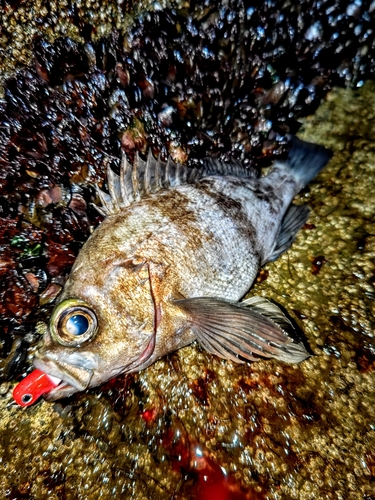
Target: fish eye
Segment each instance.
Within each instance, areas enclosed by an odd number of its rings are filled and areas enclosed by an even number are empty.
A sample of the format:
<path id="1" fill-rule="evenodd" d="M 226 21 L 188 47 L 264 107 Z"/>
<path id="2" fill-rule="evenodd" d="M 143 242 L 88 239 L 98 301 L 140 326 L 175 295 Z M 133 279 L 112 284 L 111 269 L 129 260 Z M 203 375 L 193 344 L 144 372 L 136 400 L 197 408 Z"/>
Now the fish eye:
<path id="1" fill-rule="evenodd" d="M 66 322 L 66 328 L 69 333 L 73 335 L 78 336 L 82 335 L 86 333 L 89 327 L 89 321 L 85 315 L 81 314 L 75 314 L 72 316 L 70 316 Z"/>
<path id="2" fill-rule="evenodd" d="M 98 324 L 96 316 L 92 308 L 82 301 L 78 299 L 69 299 L 58 304 L 52 314 L 50 324 L 50 330 L 52 338 L 61 345 L 70 346 L 78 346 L 93 338 L 97 331 Z"/>

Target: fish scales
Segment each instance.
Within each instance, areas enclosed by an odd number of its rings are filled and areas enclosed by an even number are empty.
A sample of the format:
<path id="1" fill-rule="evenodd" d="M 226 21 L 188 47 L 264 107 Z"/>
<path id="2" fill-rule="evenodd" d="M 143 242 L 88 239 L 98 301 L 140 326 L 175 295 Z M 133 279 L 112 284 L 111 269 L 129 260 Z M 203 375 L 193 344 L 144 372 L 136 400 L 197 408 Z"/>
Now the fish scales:
<path id="1" fill-rule="evenodd" d="M 98 191 L 102 204 L 98 209 L 106 217 L 82 248 L 51 317 L 48 329 L 35 355 L 34 363 L 37 368 L 62 382 L 44 396 L 49 400 L 54 400 L 103 383 L 116 375 L 141 370 L 163 356 L 196 340 L 210 353 L 235 362 L 243 362 L 272 357 L 284 362 L 300 362 L 309 355 L 303 343 L 298 337 L 293 325 L 277 306 L 260 296 L 240 301 L 250 288 L 261 265 L 276 258 L 289 248 L 308 215 L 308 208 L 291 204 L 294 197 L 328 162 L 331 152 L 322 147 L 291 138 L 292 147 L 287 160 L 276 163 L 268 175 L 259 178 L 236 163 L 227 165 L 210 159 L 201 171 L 188 169 L 169 160 L 166 164 L 149 156 L 145 162 L 138 155 L 133 166 L 123 160 L 119 177 L 110 170 L 108 174 L 109 194 Z"/>
<path id="2" fill-rule="evenodd" d="M 135 255 L 174 266 L 174 274 L 179 273 L 177 290 L 184 296 L 211 296 L 235 301 L 240 299 L 247 291 L 257 272 L 265 250 L 273 244 L 278 225 L 276 220 L 270 217 L 265 217 L 267 211 L 272 212 L 273 206 L 266 201 L 259 204 L 254 224 L 251 220 L 254 199 L 257 195 L 244 184 L 240 186 L 231 186 L 237 179 L 225 178 L 226 186 L 233 198 L 219 192 L 222 183 L 202 181 L 195 186 L 185 185 L 176 187 L 164 193 L 145 199 L 137 206 L 124 213 L 117 214 L 103 222 L 101 231 L 96 231 L 89 242 L 87 250 L 88 260 L 83 253 L 83 261 L 86 271 L 82 272 L 81 261 L 79 257 L 63 296 L 81 293 L 82 284 L 86 274 L 87 289 L 95 280 L 98 264 L 102 270 L 100 287 L 103 287 L 107 275 L 114 267 L 117 257 Z M 263 237 L 264 247 L 256 245 L 265 230 L 268 238 Z M 268 221 L 270 227 L 264 228 L 261 215 Z M 80 272 L 80 280 L 74 280 L 76 272 Z M 222 180 L 211 178 L 210 181 Z M 247 203 L 240 203 L 241 198 Z M 108 248 L 111 255 L 108 259 Z"/>

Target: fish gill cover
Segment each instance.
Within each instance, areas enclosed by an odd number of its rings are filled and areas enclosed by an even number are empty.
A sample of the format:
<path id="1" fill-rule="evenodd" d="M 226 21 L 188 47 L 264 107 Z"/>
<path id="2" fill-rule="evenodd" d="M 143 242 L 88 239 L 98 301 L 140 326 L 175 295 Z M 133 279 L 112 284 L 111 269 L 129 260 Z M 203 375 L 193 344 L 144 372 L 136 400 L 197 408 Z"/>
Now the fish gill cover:
<path id="1" fill-rule="evenodd" d="M 78 29 L 81 43 L 66 37 L 51 42 L 42 36 L 34 38 L 33 62 L 4 81 L 4 96 L 0 103 L 0 308 L 1 376 L 7 380 L 22 367 L 27 347 L 39 338 L 37 322 L 46 317 L 82 244 L 101 219 L 89 205 L 95 198 L 94 183 L 103 184 L 107 165 L 118 166 L 122 148 L 132 161 L 135 151 L 146 152 L 149 146 L 154 154 L 192 165 L 199 164 L 206 155 L 225 159 L 235 158 L 259 168 L 287 151 L 286 133 L 295 133 L 299 127 L 298 118 L 312 112 L 332 85 L 359 85 L 374 74 L 374 6 L 369 2 L 352 3 L 303 1 L 296 4 L 275 1 L 246 3 L 222 1 L 217 5 L 191 3 L 189 8 L 171 8 L 140 14 L 126 33 L 115 31 L 105 38 L 97 38 L 95 26 L 88 22 L 83 8 L 74 3 L 68 11 L 68 18 Z M 11 36 L 7 18 L 22 2 L 5 3 L 1 32 L 2 42 Z M 124 4 L 123 9 L 130 9 L 131 4 Z"/>

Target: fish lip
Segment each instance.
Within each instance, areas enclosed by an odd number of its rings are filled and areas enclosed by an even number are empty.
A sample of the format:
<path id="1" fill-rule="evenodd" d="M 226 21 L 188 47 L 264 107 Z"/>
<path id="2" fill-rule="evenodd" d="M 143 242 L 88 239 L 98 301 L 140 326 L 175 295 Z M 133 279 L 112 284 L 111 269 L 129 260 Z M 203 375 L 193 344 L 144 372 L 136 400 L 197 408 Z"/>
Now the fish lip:
<path id="1" fill-rule="evenodd" d="M 50 401 L 64 397 L 75 393 L 76 392 L 83 391 L 88 388 L 94 373 L 93 370 L 91 370 L 62 362 L 57 362 L 46 357 L 41 358 L 37 354 L 33 361 L 34 366 L 48 375 L 61 379 L 60 383 L 48 393 L 44 394 L 44 398 Z M 64 370 L 64 366 L 83 375 L 82 379 L 86 382 L 82 383 Z"/>
<path id="2" fill-rule="evenodd" d="M 74 387 L 67 383 L 62 381 L 59 385 L 50 391 L 50 392 L 43 394 L 43 397 L 46 401 L 51 402 L 67 397 L 71 396 L 80 391 L 75 387 Z"/>

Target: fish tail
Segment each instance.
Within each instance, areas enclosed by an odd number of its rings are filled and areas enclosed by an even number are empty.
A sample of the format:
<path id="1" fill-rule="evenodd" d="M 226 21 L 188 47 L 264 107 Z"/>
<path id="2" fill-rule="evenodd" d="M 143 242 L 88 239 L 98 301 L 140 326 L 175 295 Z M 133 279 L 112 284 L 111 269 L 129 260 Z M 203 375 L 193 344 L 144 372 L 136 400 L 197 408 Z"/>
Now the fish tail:
<path id="1" fill-rule="evenodd" d="M 288 168 L 298 184 L 299 190 L 306 186 L 321 171 L 331 158 L 333 154 L 331 150 L 317 144 L 311 143 L 301 140 L 294 136 L 290 136 L 291 144 L 291 148 L 288 156 L 285 162 L 278 162 L 278 167 Z"/>

